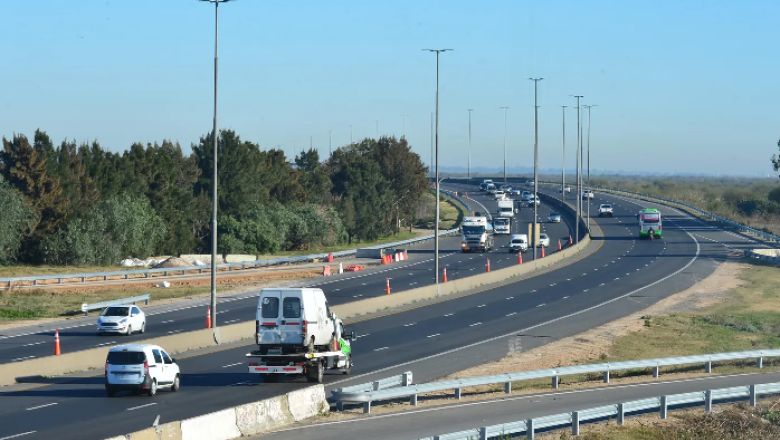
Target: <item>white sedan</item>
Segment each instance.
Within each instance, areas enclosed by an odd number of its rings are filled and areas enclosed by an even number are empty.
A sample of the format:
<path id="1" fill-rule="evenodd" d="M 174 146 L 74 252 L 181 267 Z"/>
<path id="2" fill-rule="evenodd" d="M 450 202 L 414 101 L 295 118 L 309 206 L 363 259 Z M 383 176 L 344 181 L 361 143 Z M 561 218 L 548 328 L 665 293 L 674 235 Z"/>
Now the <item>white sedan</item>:
<path id="1" fill-rule="evenodd" d="M 136 332 L 144 334 L 146 321 L 144 312 L 134 305 L 120 305 L 107 307 L 98 318 L 96 325 L 98 334 L 109 333 L 118 333 L 128 335 Z"/>
<path id="2" fill-rule="evenodd" d="M 545 233 L 541 233 L 539 236 L 539 241 L 538 246 L 541 247 L 549 247 L 550 243 L 550 239 L 548 235 Z"/>

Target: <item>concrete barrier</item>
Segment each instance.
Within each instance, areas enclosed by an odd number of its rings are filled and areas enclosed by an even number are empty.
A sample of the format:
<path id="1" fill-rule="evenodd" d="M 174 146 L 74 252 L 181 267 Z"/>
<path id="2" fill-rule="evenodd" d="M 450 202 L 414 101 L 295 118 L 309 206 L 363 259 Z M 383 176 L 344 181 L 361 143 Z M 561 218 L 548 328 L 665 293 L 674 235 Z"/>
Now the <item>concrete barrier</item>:
<path id="1" fill-rule="evenodd" d="M 280 396 L 219 411 L 192 418 L 179 422 L 171 422 L 160 426 L 156 429 L 152 427 L 122 436 L 112 437 L 108 440 L 227 440 L 267 433 L 314 416 L 329 410 L 323 385 L 315 385 Z"/>
<path id="2" fill-rule="evenodd" d="M 323 385 L 316 385 L 300 390 L 294 391 L 287 394 L 290 410 L 294 420 L 297 422 L 314 416 L 323 412 L 327 412 L 329 408 L 326 398 Z"/>
<path id="3" fill-rule="evenodd" d="M 181 426 L 182 440 L 228 440 L 241 437 L 241 433 L 237 425 L 236 408 L 228 409 L 204 415 L 185 420 L 181 422 Z"/>

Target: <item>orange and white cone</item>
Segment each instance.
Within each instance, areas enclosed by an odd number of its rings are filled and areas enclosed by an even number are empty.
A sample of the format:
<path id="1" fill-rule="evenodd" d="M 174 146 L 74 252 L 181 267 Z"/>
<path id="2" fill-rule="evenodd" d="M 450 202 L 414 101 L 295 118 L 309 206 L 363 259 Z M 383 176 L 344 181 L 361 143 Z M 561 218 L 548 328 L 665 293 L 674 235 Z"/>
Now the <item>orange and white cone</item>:
<path id="1" fill-rule="evenodd" d="M 207 309 L 206 326 L 205 328 L 211 328 L 212 326 L 211 316 L 210 305 Z"/>
<path id="2" fill-rule="evenodd" d="M 55 338 L 54 355 L 56 356 L 61 354 L 60 340 L 58 330 L 57 328 L 55 331 Z"/>
<path id="3" fill-rule="evenodd" d="M 571 235 L 569 237 L 569 244 L 570 246 L 574 243 L 573 242 Z"/>
<path id="4" fill-rule="evenodd" d="M 388 296 L 391 292 L 390 287 L 389 277 L 387 277 L 386 280 L 386 293 Z"/>
<path id="5" fill-rule="evenodd" d="M 523 263 L 522 258 L 522 253 L 520 252 L 518 252 L 518 264 L 521 265 Z"/>
<path id="6" fill-rule="evenodd" d="M 444 267 L 443 270 L 443 277 L 442 282 L 447 282 L 447 276 L 446 267 Z"/>
<path id="7" fill-rule="evenodd" d="M 558 251 L 561 251 L 562 249 L 561 241 L 559 238 L 558 243 Z"/>
<path id="8" fill-rule="evenodd" d="M 486 267 L 486 272 L 490 272 L 491 268 L 490 270 L 490 261 L 488 257 Z"/>
<path id="9" fill-rule="evenodd" d="M 543 245 L 541 248 L 541 258 L 544 258 L 545 256 L 545 248 Z"/>

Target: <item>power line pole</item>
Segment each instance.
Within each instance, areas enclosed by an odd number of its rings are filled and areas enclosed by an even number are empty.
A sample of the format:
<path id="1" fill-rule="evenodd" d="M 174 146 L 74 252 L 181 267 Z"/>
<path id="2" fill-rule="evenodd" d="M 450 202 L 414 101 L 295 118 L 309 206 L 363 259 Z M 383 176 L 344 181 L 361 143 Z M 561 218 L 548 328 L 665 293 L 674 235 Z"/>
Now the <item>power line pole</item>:
<path id="1" fill-rule="evenodd" d="M 591 108 L 599 105 L 587 105 L 583 106 L 588 109 L 588 121 L 587 144 L 587 185 L 588 191 L 591 191 L 590 182 L 590 144 L 591 122 Z M 587 225 L 588 231 L 590 234 L 590 199 L 589 197 L 587 208 Z"/>
<path id="2" fill-rule="evenodd" d="M 468 154 L 468 171 L 467 175 L 470 182 L 471 176 L 471 154 L 472 136 L 472 132 L 471 117 L 473 109 L 468 109 L 469 115 L 469 131 Z"/>
<path id="3" fill-rule="evenodd" d="M 565 193 L 565 110 L 568 106 L 562 106 L 563 119 L 562 138 L 562 176 L 561 197 L 561 206 L 564 207 Z"/>
<path id="4" fill-rule="evenodd" d="M 217 195 L 218 173 L 218 125 L 217 121 L 218 83 L 218 5 L 229 0 L 199 0 L 215 4 L 215 44 L 214 67 L 214 98 L 213 137 L 213 165 L 212 188 L 212 218 L 211 231 L 212 235 L 211 252 L 211 292 L 210 299 L 211 327 L 216 329 L 217 325 L 216 297 L 217 295 L 216 289 L 217 285 L 216 277 L 217 271 L 216 261 L 217 245 L 217 216 L 218 202 Z"/>
<path id="5" fill-rule="evenodd" d="M 422 50 L 436 53 L 436 103 L 435 107 L 436 111 L 435 136 L 435 157 L 436 155 L 435 184 L 436 193 L 435 200 L 435 254 L 434 258 L 435 262 L 435 283 L 438 288 L 439 282 L 439 228 L 440 210 L 439 201 L 440 193 L 439 170 L 439 89 L 439 54 L 446 51 L 450 51 L 453 49 L 424 49 Z"/>
<path id="6" fill-rule="evenodd" d="M 579 226 L 581 218 L 581 205 L 582 195 L 580 185 L 580 168 L 581 162 L 578 158 L 580 155 L 580 143 L 581 139 L 580 120 L 580 99 L 584 97 L 584 95 L 570 95 L 577 99 L 577 147 L 575 157 L 577 163 L 576 170 L 576 182 L 577 194 L 575 232 L 575 239 L 578 244 L 579 242 Z"/>
<path id="7" fill-rule="evenodd" d="M 431 116 L 431 151 L 430 158 L 431 156 L 430 163 L 430 173 L 432 180 L 434 177 L 434 160 L 433 162 L 434 154 L 434 114 L 432 111 Z"/>
<path id="8" fill-rule="evenodd" d="M 538 185 L 538 99 L 538 82 L 545 78 L 530 78 L 528 79 L 534 81 L 534 94 L 535 126 L 534 160 L 534 213 L 533 240 L 534 244 L 533 259 L 536 260 L 536 252 L 537 242 L 536 238 L 538 233 L 537 229 L 539 225 L 537 197 Z"/>
<path id="9" fill-rule="evenodd" d="M 510 107 L 499 107 L 504 110 L 504 121 L 505 125 L 504 130 L 504 185 L 506 185 L 507 176 L 506 167 L 506 162 L 507 140 L 507 109 Z"/>

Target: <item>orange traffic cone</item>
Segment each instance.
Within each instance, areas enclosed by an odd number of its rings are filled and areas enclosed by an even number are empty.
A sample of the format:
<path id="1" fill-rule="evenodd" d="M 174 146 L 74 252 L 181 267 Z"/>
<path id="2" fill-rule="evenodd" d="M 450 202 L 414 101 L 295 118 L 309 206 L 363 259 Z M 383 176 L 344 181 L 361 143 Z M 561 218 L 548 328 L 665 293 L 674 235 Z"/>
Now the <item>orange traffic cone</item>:
<path id="1" fill-rule="evenodd" d="M 329 253 L 328 257 L 327 258 L 327 262 L 332 262 L 334 261 L 334 257 L 332 253 Z"/>
<path id="2" fill-rule="evenodd" d="M 388 296 L 391 292 L 390 287 L 389 277 L 387 277 L 386 280 L 386 293 Z"/>
<path id="3" fill-rule="evenodd" d="M 442 282 L 447 282 L 447 276 L 446 267 L 444 267 L 443 270 L 443 278 Z"/>
<path id="4" fill-rule="evenodd" d="M 211 319 L 210 305 L 207 309 L 206 326 L 206 328 L 211 328 L 212 324 Z"/>
<path id="5" fill-rule="evenodd" d="M 571 235 L 569 237 L 569 244 L 570 246 L 574 243 L 573 242 Z"/>
<path id="6" fill-rule="evenodd" d="M 522 258 L 522 253 L 520 252 L 518 252 L 518 263 L 519 265 L 523 263 Z"/>
<path id="7" fill-rule="evenodd" d="M 55 340 L 54 355 L 60 355 L 61 353 L 60 341 L 59 336 L 58 329 L 56 329 L 55 332 Z"/>
<path id="8" fill-rule="evenodd" d="M 490 261 L 488 257 L 486 267 L 486 272 L 490 272 Z"/>
<path id="9" fill-rule="evenodd" d="M 467 191 L 465 194 L 465 198 L 468 199 L 469 199 Z"/>
<path id="10" fill-rule="evenodd" d="M 408 256 L 407 257 L 407 252 L 405 249 L 403 253 L 404 257 L 404 260 L 407 260 Z"/>
<path id="11" fill-rule="evenodd" d="M 545 256 L 545 248 L 543 245 L 541 248 L 541 258 L 544 258 Z"/>
<path id="12" fill-rule="evenodd" d="M 334 338 L 333 343 L 333 351 L 339 351 L 340 349 L 340 344 L 338 339 Z"/>
<path id="13" fill-rule="evenodd" d="M 559 238 L 558 245 L 558 251 L 561 251 L 562 249 L 561 241 Z"/>

